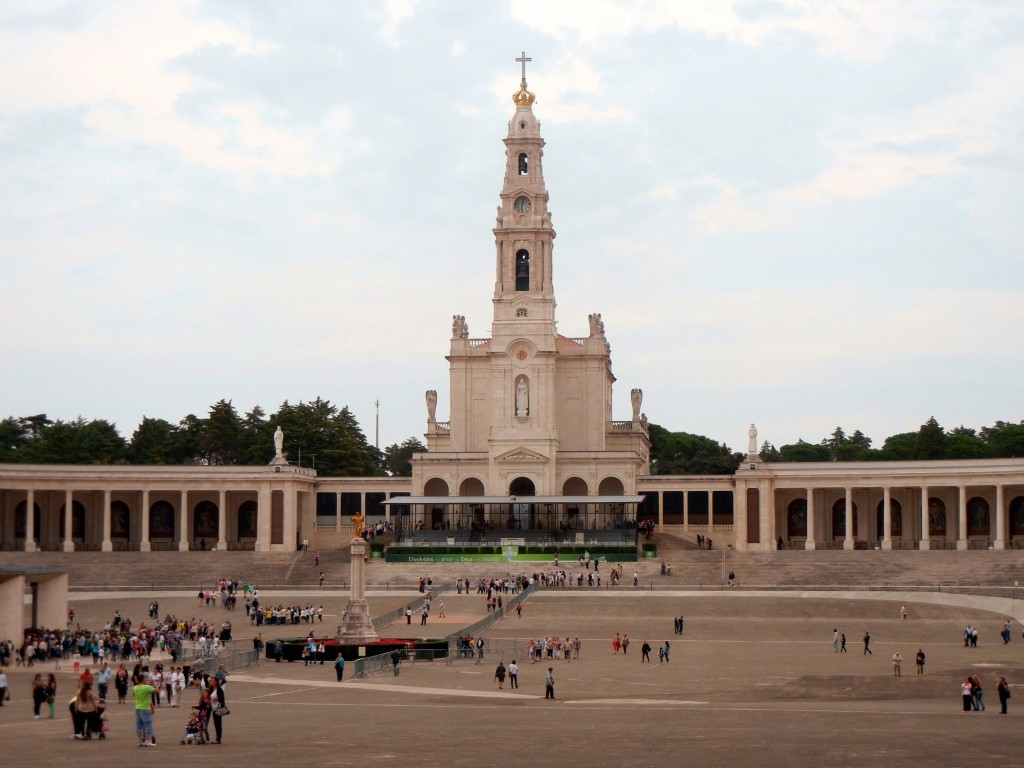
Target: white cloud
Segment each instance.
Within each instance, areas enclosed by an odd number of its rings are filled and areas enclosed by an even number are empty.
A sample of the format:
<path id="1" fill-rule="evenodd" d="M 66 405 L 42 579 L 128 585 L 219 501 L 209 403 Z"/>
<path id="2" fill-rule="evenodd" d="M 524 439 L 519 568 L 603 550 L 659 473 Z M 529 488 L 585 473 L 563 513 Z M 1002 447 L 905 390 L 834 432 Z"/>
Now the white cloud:
<path id="1" fill-rule="evenodd" d="M 103 6 L 79 29 L 38 26 L 27 29 L 0 27 L 0 68 L 6 75 L 0 82 L 0 108 L 9 115 L 44 110 L 79 110 L 84 124 L 106 140 L 123 144 L 173 148 L 186 162 L 235 173 L 263 172 L 275 175 L 317 175 L 332 172 L 342 161 L 340 134 L 350 126 L 350 115 L 340 108 L 330 111 L 315 128 L 297 127 L 283 111 L 254 101 L 220 101 L 200 114 L 185 116 L 178 109 L 184 96 L 217 92 L 217 83 L 182 70 L 177 61 L 205 47 L 227 47 L 236 55 L 258 55 L 275 47 L 223 22 L 200 19 L 193 14 L 195 2 L 174 4 Z"/>
<path id="2" fill-rule="evenodd" d="M 380 32 L 388 45 L 395 46 L 399 45 L 398 29 L 401 24 L 412 17 L 422 0 L 385 0 L 384 7 L 385 20 Z"/>

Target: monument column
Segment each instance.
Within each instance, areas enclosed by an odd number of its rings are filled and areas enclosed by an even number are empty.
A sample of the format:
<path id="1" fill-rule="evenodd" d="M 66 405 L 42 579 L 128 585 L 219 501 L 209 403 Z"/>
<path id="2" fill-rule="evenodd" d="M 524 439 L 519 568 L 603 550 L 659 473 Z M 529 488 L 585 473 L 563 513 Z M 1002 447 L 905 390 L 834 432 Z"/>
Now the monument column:
<path id="1" fill-rule="evenodd" d="M 351 590 L 344 621 L 338 630 L 337 638 L 340 642 L 348 644 L 363 644 L 377 641 L 379 637 L 373 625 L 365 595 L 365 566 L 369 544 L 360 535 L 363 525 L 363 516 L 357 515 L 352 518 L 356 534 L 351 543 Z"/>
<path id="2" fill-rule="evenodd" d="M 919 550 L 926 551 L 930 549 L 930 523 L 928 506 L 929 504 L 929 486 L 923 486 L 920 488 L 921 506 L 921 512 L 920 516 L 921 524 L 921 537 L 919 543 Z"/>
<path id="3" fill-rule="evenodd" d="M 147 488 L 142 491 L 141 505 L 140 542 L 140 551 L 151 551 L 150 530 L 150 516 L 149 489 Z"/>
<path id="4" fill-rule="evenodd" d="M 178 523 L 179 536 L 178 543 L 178 551 L 189 551 L 187 516 L 188 504 L 188 494 L 187 490 L 182 490 L 179 508 Z"/>
<path id="5" fill-rule="evenodd" d="M 219 492 L 218 511 L 218 539 L 216 547 L 219 550 L 227 550 L 226 531 L 226 516 L 227 494 L 226 490 L 222 488 Z"/>
<path id="6" fill-rule="evenodd" d="M 855 547 L 855 542 L 853 538 L 854 526 L 854 517 L 852 499 L 852 487 L 845 487 L 845 533 L 843 545 L 844 550 L 853 550 Z"/>
<path id="7" fill-rule="evenodd" d="M 111 530 L 111 490 L 108 488 L 103 490 L 102 525 L 102 534 L 101 551 L 106 552 L 112 551 Z"/>
<path id="8" fill-rule="evenodd" d="M 34 498 L 34 489 L 27 489 L 26 514 L 25 537 L 23 548 L 25 552 L 32 552 L 36 551 L 35 539 L 34 512 L 35 503 Z"/>
<path id="9" fill-rule="evenodd" d="M 994 543 L 994 549 L 1001 550 L 1006 548 L 1005 534 L 1006 530 L 1005 507 L 1005 494 L 1003 485 L 996 485 L 996 495 L 995 499 L 996 511 L 995 519 L 996 533 Z"/>
<path id="10" fill-rule="evenodd" d="M 63 539 L 62 548 L 64 552 L 72 552 L 75 548 L 73 538 L 73 491 L 69 489 L 65 493 L 65 501 L 64 520 L 65 534 Z"/>
<path id="11" fill-rule="evenodd" d="M 892 550 L 891 524 L 891 489 L 888 487 L 883 487 L 883 536 L 881 546 L 882 550 Z"/>
<path id="12" fill-rule="evenodd" d="M 967 527 L 967 488 L 962 485 L 958 487 L 958 531 L 957 550 L 968 550 Z"/>
<path id="13" fill-rule="evenodd" d="M 815 512 L 814 501 L 814 488 L 806 488 L 807 498 L 807 536 L 805 542 L 805 550 L 816 550 Z"/>

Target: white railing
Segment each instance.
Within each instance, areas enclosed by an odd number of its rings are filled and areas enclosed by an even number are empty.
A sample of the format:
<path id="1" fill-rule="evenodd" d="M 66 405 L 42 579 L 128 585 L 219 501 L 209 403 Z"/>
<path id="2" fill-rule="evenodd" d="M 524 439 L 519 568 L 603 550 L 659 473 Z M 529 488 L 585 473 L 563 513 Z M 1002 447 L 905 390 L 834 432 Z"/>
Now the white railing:
<path id="1" fill-rule="evenodd" d="M 446 422 L 435 422 L 434 427 L 434 433 L 450 433 L 451 429 L 450 421 Z"/>
<path id="2" fill-rule="evenodd" d="M 477 339 L 468 339 L 469 347 L 472 348 L 478 348 L 485 347 L 490 345 L 491 339 L 487 338 L 479 338 Z"/>

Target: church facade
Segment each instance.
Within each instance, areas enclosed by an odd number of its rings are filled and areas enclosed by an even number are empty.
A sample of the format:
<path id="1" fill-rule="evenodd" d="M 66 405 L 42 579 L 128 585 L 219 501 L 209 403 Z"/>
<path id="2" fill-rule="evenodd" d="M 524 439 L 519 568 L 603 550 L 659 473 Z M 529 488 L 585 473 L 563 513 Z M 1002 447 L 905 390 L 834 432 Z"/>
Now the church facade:
<path id="1" fill-rule="evenodd" d="M 505 170 L 493 232 L 496 248 L 491 335 L 472 337 L 463 315 L 454 315 L 449 350 L 448 422 L 437 419 L 438 391 L 426 391 L 426 452 L 414 456 L 412 477 L 319 478 L 313 470 L 289 465 L 282 450 L 284 435 L 275 436 L 276 457 L 268 467 L 209 467 L 0 465 L 0 550 L 34 551 L 208 549 L 293 550 L 305 541 L 317 548 L 335 547 L 352 538 L 352 516 L 424 535 L 530 531 L 565 540 L 609 531 L 633 537 L 639 520 L 692 540 L 700 535 L 717 549 L 764 552 L 778 547 L 865 549 L 998 549 L 1024 547 L 1024 459 L 911 462 L 764 463 L 757 458 L 757 430 L 751 425 L 746 459 L 732 476 L 651 476 L 650 445 L 641 389 L 632 388 L 629 418 L 615 420 L 612 409 L 613 376 L 610 347 L 600 314 L 589 315 L 587 336 L 567 337 L 556 332 L 553 276 L 555 236 L 543 172 L 543 141 L 524 74 L 505 139 Z"/>

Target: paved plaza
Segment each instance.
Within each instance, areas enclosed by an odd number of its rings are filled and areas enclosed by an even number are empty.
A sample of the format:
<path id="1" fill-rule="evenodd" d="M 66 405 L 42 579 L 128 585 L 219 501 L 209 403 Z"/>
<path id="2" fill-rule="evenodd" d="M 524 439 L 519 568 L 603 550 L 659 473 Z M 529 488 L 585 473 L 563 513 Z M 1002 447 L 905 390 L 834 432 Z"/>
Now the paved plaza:
<path id="1" fill-rule="evenodd" d="M 1013 685 L 1024 680 L 1024 642 L 1016 620 L 1013 641 L 1005 647 L 997 634 L 1016 604 L 992 599 L 894 593 L 660 592 L 622 589 L 602 592 L 541 591 L 487 633 L 484 660 L 404 663 L 398 678 L 389 673 L 337 684 L 332 666 L 266 662 L 233 673 L 227 691 L 231 708 L 222 745 L 180 746 L 187 711 L 160 708 L 155 717 L 158 746 L 144 760 L 214 760 L 217 764 L 304 765 L 603 766 L 622 765 L 793 766 L 944 765 L 1024 765 L 1023 709 L 1011 698 L 1009 716 L 1000 715 L 995 683 L 1001 674 Z M 0 736 L 8 765 L 28 765 L 41 760 L 93 766 L 138 759 L 131 705 L 110 705 L 112 729 L 106 742 L 75 742 L 64 705 L 55 720 L 32 720 L 28 669 L 9 668 L 13 698 L 0 712 Z M 159 598 L 161 614 L 233 621 L 235 638 L 250 639 L 255 631 L 241 612 L 199 606 L 193 593 L 169 594 L 74 594 L 73 603 L 82 625 L 99 626 L 117 609 L 139 622 L 151 598 Z M 445 594 L 446 621 L 432 615 L 425 634 L 417 619 L 392 625 L 382 635 L 400 637 L 443 636 L 485 615 L 483 597 Z M 581 636 L 581 659 L 525 663 L 520 653 L 530 637 Z M 263 594 L 264 603 L 324 604 L 328 616 L 313 628 L 332 637 L 346 593 Z M 979 674 L 984 681 L 987 711 L 962 715 L 959 682 L 966 674 Z M 497 690 L 493 674 L 500 657 L 507 664 L 515 654 L 520 663 L 520 690 Z M 373 614 L 382 614 L 419 596 L 414 592 L 369 593 Z M 262 628 L 264 638 L 305 636 L 309 626 Z M 66 702 L 73 692 L 73 676 L 65 662 L 57 702 Z M 548 666 L 554 666 L 556 701 L 545 701 L 543 676 Z M 979 648 L 963 648 L 962 633 L 968 623 L 979 628 Z M 618 632 L 631 638 L 628 654 L 612 654 L 611 639 Z M 847 634 L 848 654 L 833 653 L 832 628 Z M 919 647 L 928 654 L 924 676 L 916 676 L 913 657 Z M 641 664 L 640 647 L 646 639 L 654 649 L 652 665 Z M 893 676 L 891 657 L 897 649 L 904 657 L 901 679 Z M 657 647 L 671 642 L 671 663 L 658 663 Z M 871 632 L 873 656 L 863 655 L 864 631 Z M 673 618 L 685 616 L 684 635 L 673 634 Z"/>

